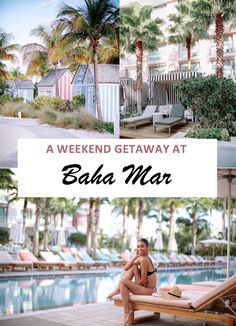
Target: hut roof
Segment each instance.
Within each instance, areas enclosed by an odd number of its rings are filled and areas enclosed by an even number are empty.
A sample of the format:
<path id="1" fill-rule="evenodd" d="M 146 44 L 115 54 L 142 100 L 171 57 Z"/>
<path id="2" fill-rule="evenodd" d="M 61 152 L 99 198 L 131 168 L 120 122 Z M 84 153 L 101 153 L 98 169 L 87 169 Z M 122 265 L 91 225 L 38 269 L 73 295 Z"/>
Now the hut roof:
<path id="1" fill-rule="evenodd" d="M 105 64 L 98 64 L 98 83 L 119 83 L 119 65 Z M 72 81 L 76 80 L 76 77 L 80 69 L 85 68 L 84 70 L 84 74 L 86 73 L 88 66 L 94 78 L 94 65 L 92 64 L 88 64 L 90 65 L 80 65 L 76 72 L 76 73 Z"/>
<path id="2" fill-rule="evenodd" d="M 13 88 L 15 87 L 17 89 L 34 89 L 34 85 L 32 81 L 33 80 L 8 80 L 7 79 L 6 84 L 8 87 L 9 88 Z"/>
<path id="3" fill-rule="evenodd" d="M 39 87 L 43 86 L 47 86 L 51 87 L 55 85 L 56 81 L 56 74 L 57 76 L 57 80 L 59 80 L 63 75 L 66 71 L 69 71 L 68 68 L 59 68 L 61 69 L 53 70 L 49 72 L 39 81 L 38 85 Z"/>
<path id="4" fill-rule="evenodd" d="M 98 82 L 101 83 L 119 83 L 119 65 L 105 64 L 98 64 Z M 94 68 L 93 64 L 89 64 L 89 66 L 94 78 Z"/>

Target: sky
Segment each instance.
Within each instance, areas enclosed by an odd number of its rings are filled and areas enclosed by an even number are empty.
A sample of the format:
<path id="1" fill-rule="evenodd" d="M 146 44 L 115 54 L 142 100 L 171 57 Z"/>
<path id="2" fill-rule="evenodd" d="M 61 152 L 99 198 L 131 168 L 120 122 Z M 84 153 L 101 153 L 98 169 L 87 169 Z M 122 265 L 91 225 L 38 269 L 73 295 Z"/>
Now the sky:
<path id="1" fill-rule="evenodd" d="M 14 43 L 22 45 L 33 42 L 40 41 L 36 38 L 29 35 L 31 30 L 35 28 L 40 25 L 50 26 L 50 25 L 56 18 L 58 11 L 63 4 L 63 3 L 71 6 L 76 7 L 83 5 L 83 0 L 0 0 L 0 26 L 5 32 L 10 33 L 14 35 Z M 114 0 L 112 1 L 117 7 L 120 0 Z M 11 63 L 10 66 L 14 66 Z"/>

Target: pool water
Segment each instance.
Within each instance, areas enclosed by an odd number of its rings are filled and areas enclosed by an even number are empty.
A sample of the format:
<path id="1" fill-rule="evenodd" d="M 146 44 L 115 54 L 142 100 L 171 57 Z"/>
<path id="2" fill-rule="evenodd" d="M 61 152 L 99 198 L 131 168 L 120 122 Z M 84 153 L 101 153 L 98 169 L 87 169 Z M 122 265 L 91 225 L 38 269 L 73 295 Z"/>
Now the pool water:
<path id="1" fill-rule="evenodd" d="M 83 275 L 78 276 L 50 277 L 41 276 L 36 278 L 25 277 L 6 279 L 0 278 L 0 315 L 8 315 L 25 312 L 52 308 L 76 304 L 83 304 L 99 302 L 104 302 L 108 293 L 112 291 L 118 284 L 122 272 L 117 273 L 113 272 L 111 273 Z M 164 285 L 185 284 L 189 284 L 200 281 L 210 281 L 220 279 L 226 277 L 226 269 L 215 269 L 213 270 L 199 270 L 161 272 L 158 276 L 158 288 Z"/>

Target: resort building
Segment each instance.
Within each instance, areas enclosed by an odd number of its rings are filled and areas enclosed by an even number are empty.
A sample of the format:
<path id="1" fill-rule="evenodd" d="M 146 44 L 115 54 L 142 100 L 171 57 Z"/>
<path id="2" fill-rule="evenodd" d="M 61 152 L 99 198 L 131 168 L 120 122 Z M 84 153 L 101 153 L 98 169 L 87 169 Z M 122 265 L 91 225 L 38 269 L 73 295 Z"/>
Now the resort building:
<path id="1" fill-rule="evenodd" d="M 49 72 L 39 81 L 38 86 L 38 96 L 56 96 L 56 80 L 58 84 L 58 96 L 65 100 L 71 100 L 74 95 L 73 90 L 71 83 L 73 76 L 69 69 L 65 68 L 60 68 L 62 69 L 57 69 Z"/>
<path id="2" fill-rule="evenodd" d="M 149 83 L 150 79 L 155 80 L 149 76 L 156 76 L 162 74 L 166 74 L 173 71 L 180 70 L 187 70 L 187 50 L 185 44 L 168 44 L 158 45 L 156 51 L 144 51 L 143 66 L 143 82 Z M 212 25 L 208 32 L 209 32 L 209 38 L 200 40 L 193 44 L 191 52 L 191 71 L 195 71 L 207 74 L 214 74 L 216 66 L 216 58 L 215 27 Z M 236 52 L 236 29 L 230 29 L 229 24 L 224 26 L 224 76 L 229 77 L 235 80 Z M 138 0 L 134 3 L 138 3 L 141 6 L 148 5 L 153 7 L 153 19 L 157 17 L 163 19 L 165 23 L 162 27 L 163 32 L 167 41 L 167 28 L 169 25 L 169 15 L 175 13 L 178 2 L 177 0 Z M 121 57 L 120 62 L 121 67 L 120 74 L 121 78 L 136 79 L 136 58 L 135 54 L 126 53 L 124 57 Z M 131 4 L 135 1 L 127 0 L 121 0 L 121 6 L 126 6 Z"/>
<path id="3" fill-rule="evenodd" d="M 33 80 L 7 80 L 6 83 L 6 89 L 5 93 L 14 97 L 19 97 L 24 98 L 24 102 L 31 102 L 33 101 L 34 93 L 34 85 L 32 81 Z"/>

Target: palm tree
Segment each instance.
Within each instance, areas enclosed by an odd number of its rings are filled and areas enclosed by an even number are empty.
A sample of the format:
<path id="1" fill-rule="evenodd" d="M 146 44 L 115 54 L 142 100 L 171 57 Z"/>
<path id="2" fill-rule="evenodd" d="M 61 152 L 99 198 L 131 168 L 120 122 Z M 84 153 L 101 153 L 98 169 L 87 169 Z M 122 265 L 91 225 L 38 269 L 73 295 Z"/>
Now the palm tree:
<path id="1" fill-rule="evenodd" d="M 85 6 L 81 7 L 74 8 L 67 5 L 63 6 L 58 15 L 61 19 L 59 20 L 63 23 L 66 30 L 66 40 L 71 43 L 80 41 L 88 41 L 93 53 L 94 72 L 95 90 L 97 113 L 99 119 L 102 119 L 101 107 L 99 94 L 98 81 L 98 53 L 101 43 L 106 37 L 108 31 L 112 25 L 116 23 L 117 18 L 118 14 L 118 9 L 112 4 L 111 0 L 84 0 Z"/>
<path id="2" fill-rule="evenodd" d="M 8 78 L 8 74 L 6 70 L 6 67 L 3 61 L 9 61 L 13 63 L 16 63 L 18 59 L 17 58 L 15 54 L 12 52 L 19 50 L 19 45 L 17 44 L 12 44 L 11 42 L 13 38 L 13 35 L 11 34 L 5 33 L 1 28 L 0 30 L 0 78 L 4 78 L 4 79 Z"/>
<path id="3" fill-rule="evenodd" d="M 43 75 L 50 70 L 52 66 L 57 71 L 57 66 L 60 61 L 66 60 L 66 53 L 65 48 L 62 42 L 64 28 L 62 24 L 55 24 L 49 29 L 41 25 L 31 31 L 31 35 L 36 36 L 41 40 L 42 44 L 36 43 L 32 43 L 22 46 L 23 54 L 23 63 L 28 65 L 27 68 L 27 74 L 32 76 L 32 73 Z M 57 74 L 56 76 L 56 96 L 60 95 L 59 94 L 59 89 L 58 85 Z"/>
<path id="4" fill-rule="evenodd" d="M 47 250 L 48 248 L 48 244 L 49 228 L 49 211 L 51 198 L 45 198 L 44 216 L 45 221 L 44 234 L 44 245 L 43 243 L 44 250 Z"/>
<path id="5" fill-rule="evenodd" d="M 200 25 L 207 30 L 212 23 L 216 24 L 215 25 L 216 43 L 216 73 L 218 78 L 222 78 L 223 76 L 224 47 L 224 23 L 230 21 L 234 19 L 236 15 L 236 0 L 193 0 L 193 13 L 199 25 Z"/>
<path id="6" fill-rule="evenodd" d="M 33 238 L 33 242 L 32 251 L 35 256 L 38 257 L 39 253 L 39 224 L 40 220 L 41 206 L 41 198 L 34 198 L 35 208 L 35 226 Z"/>
<path id="7" fill-rule="evenodd" d="M 169 29 L 170 36 L 169 37 L 169 43 L 175 43 L 180 44 L 185 43 L 187 51 L 188 69 L 191 70 L 191 53 L 192 43 L 200 39 L 207 36 L 206 29 L 202 25 L 197 22 L 192 13 L 192 4 L 193 0 L 186 0 L 178 3 L 176 7 L 177 13 L 169 15 L 170 24 Z"/>
<path id="8" fill-rule="evenodd" d="M 20 67 L 18 66 L 14 68 L 11 68 L 10 72 L 9 70 L 9 75 L 10 79 L 16 80 L 20 80 L 25 78 L 24 74 L 22 72 Z"/>
<path id="9" fill-rule="evenodd" d="M 138 112 L 142 111 L 141 103 L 142 101 L 142 87 L 143 53 L 144 50 L 156 50 L 159 44 L 162 39 L 162 33 L 160 29 L 162 22 L 159 18 L 152 19 L 152 7 L 146 6 L 139 8 L 135 5 L 127 7 L 120 8 L 120 17 L 121 21 L 120 26 L 120 40 L 122 49 L 130 53 L 136 53 L 136 59 L 137 83 L 136 87 L 137 101 L 137 108 Z"/>

